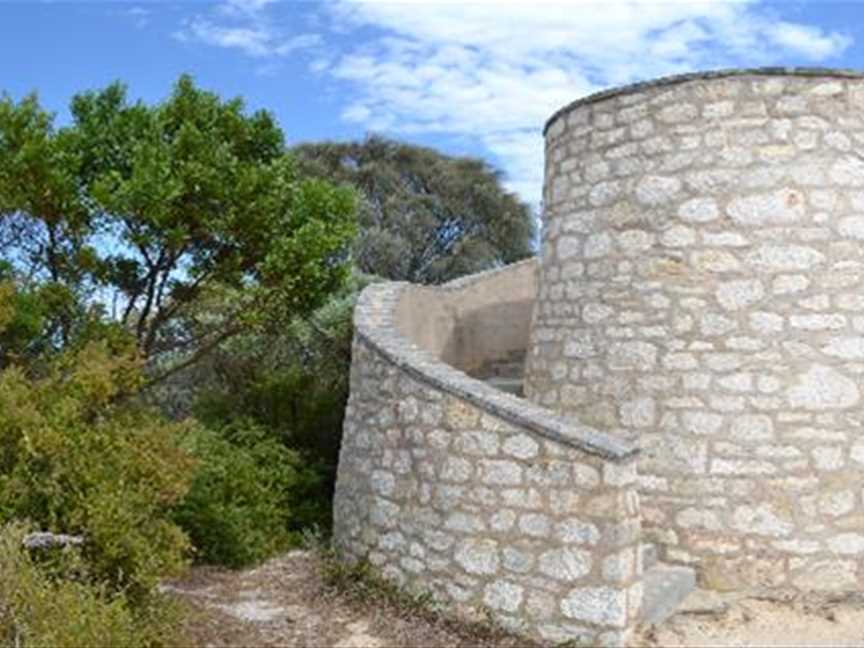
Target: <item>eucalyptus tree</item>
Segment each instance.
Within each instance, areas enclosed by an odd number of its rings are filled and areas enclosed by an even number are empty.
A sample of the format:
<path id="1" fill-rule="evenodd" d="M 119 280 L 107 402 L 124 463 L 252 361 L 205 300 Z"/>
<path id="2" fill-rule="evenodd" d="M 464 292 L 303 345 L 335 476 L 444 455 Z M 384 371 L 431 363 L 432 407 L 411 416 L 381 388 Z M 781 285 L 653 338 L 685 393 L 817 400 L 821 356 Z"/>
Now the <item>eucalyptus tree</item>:
<path id="1" fill-rule="evenodd" d="M 432 284 L 443 282 L 462 275 L 510 263 L 532 255 L 535 232 L 535 219 L 531 208 L 502 186 L 502 174 L 480 159 L 448 156 L 432 149 L 373 136 L 362 142 L 339 143 L 327 142 L 300 145 L 294 149 L 306 173 L 344 183 L 356 188 L 361 197 L 358 206 L 359 231 L 353 246 L 354 261 L 361 271 L 390 279 Z"/>

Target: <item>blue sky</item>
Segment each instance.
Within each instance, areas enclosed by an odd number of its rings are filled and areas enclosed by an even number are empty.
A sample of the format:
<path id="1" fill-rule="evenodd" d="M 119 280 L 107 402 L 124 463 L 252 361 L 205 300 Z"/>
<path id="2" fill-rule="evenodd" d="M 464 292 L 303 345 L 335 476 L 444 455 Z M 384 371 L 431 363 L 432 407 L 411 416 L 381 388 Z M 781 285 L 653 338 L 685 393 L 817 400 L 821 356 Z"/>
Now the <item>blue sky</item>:
<path id="1" fill-rule="evenodd" d="M 538 201 L 542 179 L 542 125 L 553 110 L 578 97 L 603 88 L 671 73 L 734 66 L 795 65 L 864 68 L 864 2 L 769 2 L 757 0 L 648 1 L 634 0 L 595 0 L 503 2 L 330 0 L 326 2 L 265 0 L 68 2 L 0 0 L 0 89 L 17 98 L 34 89 L 62 124 L 71 95 L 119 79 L 128 83 L 132 96 L 151 101 L 164 97 L 179 74 L 189 72 L 203 86 L 227 96 L 243 95 L 250 107 L 274 111 L 290 141 L 361 138 L 372 131 L 436 147 L 451 153 L 482 156 L 504 171 L 510 187 L 532 203 Z"/>

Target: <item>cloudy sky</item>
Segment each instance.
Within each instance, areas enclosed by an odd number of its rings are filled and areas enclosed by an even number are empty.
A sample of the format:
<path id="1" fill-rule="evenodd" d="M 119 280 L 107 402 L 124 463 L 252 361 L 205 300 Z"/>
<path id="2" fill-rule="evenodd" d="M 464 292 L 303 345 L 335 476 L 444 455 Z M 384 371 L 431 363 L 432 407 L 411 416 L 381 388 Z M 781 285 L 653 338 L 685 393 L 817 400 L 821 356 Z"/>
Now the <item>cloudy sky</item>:
<path id="1" fill-rule="evenodd" d="M 864 68 L 864 2 L 724 0 L 662 1 L 623 0 L 551 2 L 540 0 L 459 2 L 444 0 L 386 2 L 374 0 L 329 0 L 325 2 L 265 0 L 90 2 L 0 0 L 0 89 L 16 97 L 35 90 L 62 123 L 69 98 L 77 91 L 100 87 L 118 78 L 129 84 L 132 95 L 150 101 L 164 96 L 179 73 L 191 72 L 200 84 L 226 96 L 243 95 L 251 108 L 267 108 L 275 113 L 291 141 L 358 138 L 376 132 L 436 147 L 451 153 L 482 156 L 504 171 L 510 187 L 532 203 L 538 201 L 542 179 L 542 126 L 549 115 L 562 105 L 596 90 L 667 74 L 724 67 L 790 65 Z"/>

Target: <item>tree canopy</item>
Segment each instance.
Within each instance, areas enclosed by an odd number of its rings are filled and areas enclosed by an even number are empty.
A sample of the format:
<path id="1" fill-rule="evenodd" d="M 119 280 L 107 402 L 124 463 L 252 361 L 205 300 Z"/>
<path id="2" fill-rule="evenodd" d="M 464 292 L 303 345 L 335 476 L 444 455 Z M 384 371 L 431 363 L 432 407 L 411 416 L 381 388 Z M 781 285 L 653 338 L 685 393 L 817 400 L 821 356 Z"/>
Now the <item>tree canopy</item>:
<path id="1" fill-rule="evenodd" d="M 530 208 L 501 186 L 501 174 L 482 160 L 447 156 L 434 150 L 371 136 L 363 142 L 343 143 L 326 142 L 300 145 L 294 149 L 304 173 L 349 184 L 359 191 L 361 198 L 358 205 L 359 232 L 353 247 L 354 261 L 361 271 L 390 279 L 432 284 L 443 282 L 462 275 L 514 262 L 531 255 L 535 231 L 535 220 Z"/>
<path id="2" fill-rule="evenodd" d="M 191 78 L 182 76 L 167 99 L 154 105 L 130 101 L 122 83 L 75 96 L 71 104 L 72 124 L 59 130 L 34 95 L 17 102 L 6 96 L 0 97 L 0 252 L 19 276 L 57 286 L 74 298 L 75 303 L 109 312 L 134 338 L 140 352 L 149 358 L 165 352 L 208 349 L 264 318 L 302 314 L 317 308 L 345 278 L 347 267 L 346 247 L 354 232 L 354 196 L 352 190 L 336 187 L 322 179 L 303 179 L 293 156 L 287 151 L 282 132 L 268 111 L 247 114 L 242 99 L 224 101 L 215 94 L 197 88 Z M 194 318 L 195 306 L 215 291 L 233 291 L 232 308 L 215 321 L 198 321 L 194 327 L 176 325 Z M 55 336 L 65 344 L 74 331 L 73 318 L 60 319 Z"/>

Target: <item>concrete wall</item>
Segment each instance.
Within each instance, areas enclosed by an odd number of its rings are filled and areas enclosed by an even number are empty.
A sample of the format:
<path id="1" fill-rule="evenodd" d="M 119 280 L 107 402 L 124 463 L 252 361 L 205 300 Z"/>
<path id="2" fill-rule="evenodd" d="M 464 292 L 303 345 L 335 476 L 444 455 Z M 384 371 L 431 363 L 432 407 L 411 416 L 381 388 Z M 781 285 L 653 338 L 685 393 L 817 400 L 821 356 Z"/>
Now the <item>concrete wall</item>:
<path id="1" fill-rule="evenodd" d="M 635 447 L 492 388 L 440 360 L 445 357 L 467 358 L 470 366 L 526 346 L 535 267 L 531 262 L 433 289 L 397 284 L 375 284 L 364 291 L 356 310 L 350 398 L 346 416 L 334 506 L 334 543 L 346 559 L 368 559 L 384 576 L 409 589 L 430 593 L 462 618 L 482 618 L 486 609 L 502 624 L 529 637 L 551 643 L 578 640 L 594 645 L 626 645 L 638 620 L 642 596 Z"/>
<path id="2" fill-rule="evenodd" d="M 502 359 L 513 353 L 525 351 L 529 335 L 530 323 L 537 292 L 537 265 L 535 259 L 513 265 L 505 269 L 471 276 L 451 282 L 443 288 L 414 285 L 404 291 L 396 307 L 395 322 L 399 330 L 407 337 L 445 363 L 466 372 L 474 370 L 487 362 Z"/>
<path id="3" fill-rule="evenodd" d="M 532 400 L 619 436 L 638 434 L 642 448 L 639 471 L 645 532 L 664 545 L 666 560 L 699 566 L 703 585 L 716 588 L 792 588 L 802 590 L 859 590 L 864 584 L 864 413 L 861 406 L 864 347 L 864 85 L 861 75 L 832 71 L 762 70 L 687 76 L 640 85 L 582 100 L 560 111 L 547 125 L 544 232 L 540 288 L 527 360 L 526 394 Z"/>

